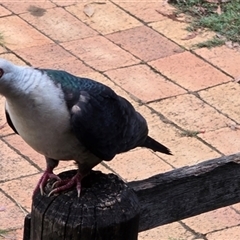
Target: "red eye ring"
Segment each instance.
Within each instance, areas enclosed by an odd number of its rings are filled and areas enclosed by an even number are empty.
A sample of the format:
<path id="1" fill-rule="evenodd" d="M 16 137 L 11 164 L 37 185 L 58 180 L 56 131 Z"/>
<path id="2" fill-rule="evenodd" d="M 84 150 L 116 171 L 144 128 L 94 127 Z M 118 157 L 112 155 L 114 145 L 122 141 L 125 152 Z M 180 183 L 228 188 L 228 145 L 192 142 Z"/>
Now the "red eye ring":
<path id="1" fill-rule="evenodd" d="M 4 73 L 3 69 L 0 68 L 0 79 L 2 77 Z"/>

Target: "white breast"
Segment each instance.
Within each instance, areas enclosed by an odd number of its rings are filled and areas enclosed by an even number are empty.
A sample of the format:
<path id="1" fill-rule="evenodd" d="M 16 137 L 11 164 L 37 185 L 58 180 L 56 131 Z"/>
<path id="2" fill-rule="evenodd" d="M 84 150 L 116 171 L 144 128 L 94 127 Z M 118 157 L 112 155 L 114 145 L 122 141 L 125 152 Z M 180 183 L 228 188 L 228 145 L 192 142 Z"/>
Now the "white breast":
<path id="1" fill-rule="evenodd" d="M 81 144 L 71 132 L 70 119 L 70 115 L 64 100 L 63 91 L 62 93 L 61 87 L 56 87 L 56 85 L 45 76 L 45 80 L 43 77 L 38 85 L 31 90 L 28 89 L 28 93 L 24 96 L 19 97 L 19 99 L 7 99 L 6 107 L 12 121 L 20 136 L 33 148 L 38 152 L 48 157 L 56 159 L 67 160 L 74 159 L 76 154 L 78 155 L 84 150 Z"/>

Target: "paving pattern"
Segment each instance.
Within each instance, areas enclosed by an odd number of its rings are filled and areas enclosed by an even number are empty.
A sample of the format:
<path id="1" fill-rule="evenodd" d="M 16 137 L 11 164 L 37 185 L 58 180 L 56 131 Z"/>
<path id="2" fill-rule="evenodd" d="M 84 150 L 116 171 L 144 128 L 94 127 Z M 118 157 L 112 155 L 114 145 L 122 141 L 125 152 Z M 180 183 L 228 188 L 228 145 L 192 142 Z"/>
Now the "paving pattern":
<path id="1" fill-rule="evenodd" d="M 193 45 L 211 38 L 215 33 L 203 31 L 192 38 L 186 30 L 187 22 L 169 17 L 174 10 L 165 0 L 153 1 L 122 1 L 118 0 L 72 1 L 55 0 L 29 1 L 16 1 L 6 0 L 0 2 L 0 31 L 4 36 L 4 47 L 0 47 L 0 57 L 8 59 L 18 64 L 49 68 L 63 69 L 77 75 L 95 79 L 111 87 L 119 94 L 127 98 L 147 120 L 149 124 L 150 135 L 171 149 L 175 156 L 166 156 L 162 154 L 156 154 L 146 149 L 137 149 L 118 156 L 112 161 L 96 167 L 106 173 L 112 171 L 119 174 L 127 181 L 142 179 L 183 166 L 195 164 L 208 159 L 239 152 L 240 131 L 238 127 L 240 123 L 240 85 L 232 80 L 240 77 L 240 51 L 223 46 L 212 49 L 198 49 Z M 29 147 L 5 125 L 0 131 L 0 239 L 22 239 L 23 221 L 25 214 L 30 211 L 32 192 L 45 166 L 44 158 Z M 212 240 L 240 239 L 240 204 L 233 205 L 140 233 L 139 240 L 189 240 L 193 239 Z M 61 162 L 56 172 L 60 172 L 74 167 L 73 162 Z M 0 96 L 0 125 L 5 124 L 4 107 L 4 99 Z M 198 138 L 185 136 L 181 133 L 188 131 L 199 131 Z"/>

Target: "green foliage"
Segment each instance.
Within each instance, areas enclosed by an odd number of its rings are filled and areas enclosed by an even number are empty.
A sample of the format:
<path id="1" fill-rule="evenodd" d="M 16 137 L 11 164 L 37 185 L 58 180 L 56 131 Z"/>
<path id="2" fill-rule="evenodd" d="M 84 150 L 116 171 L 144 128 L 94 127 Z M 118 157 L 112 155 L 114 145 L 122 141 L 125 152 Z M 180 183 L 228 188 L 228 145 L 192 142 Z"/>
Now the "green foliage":
<path id="1" fill-rule="evenodd" d="M 185 240 L 181 238 L 174 238 L 170 237 L 169 240 Z"/>
<path id="2" fill-rule="evenodd" d="M 0 46 L 4 46 L 4 38 L 2 33 L 0 33 Z"/>
<path id="3" fill-rule="evenodd" d="M 178 8 L 178 12 L 189 14 L 193 17 L 193 21 L 190 26 L 189 30 L 194 31 L 200 28 L 207 28 L 216 32 L 220 34 L 230 40 L 234 42 L 240 42 L 240 0 L 231 0 L 227 2 L 217 3 L 210 3 L 206 1 L 200 0 L 171 0 L 170 3 L 172 3 Z M 213 44 L 217 43 L 214 39 Z M 220 40 L 218 42 L 220 45 Z"/>
<path id="4" fill-rule="evenodd" d="M 200 131 L 186 130 L 184 132 L 180 133 L 180 136 L 183 137 L 195 137 L 200 133 L 202 133 Z"/>
<path id="5" fill-rule="evenodd" d="M 206 42 L 202 42 L 195 45 L 194 46 L 198 48 L 202 48 L 204 47 L 208 48 L 212 48 L 214 47 L 223 45 L 225 41 L 216 37 L 213 38 L 213 39 L 205 41 Z"/>
<path id="6" fill-rule="evenodd" d="M 8 230 L 6 230 L 0 229 L 0 236 L 5 234 L 8 233 Z"/>

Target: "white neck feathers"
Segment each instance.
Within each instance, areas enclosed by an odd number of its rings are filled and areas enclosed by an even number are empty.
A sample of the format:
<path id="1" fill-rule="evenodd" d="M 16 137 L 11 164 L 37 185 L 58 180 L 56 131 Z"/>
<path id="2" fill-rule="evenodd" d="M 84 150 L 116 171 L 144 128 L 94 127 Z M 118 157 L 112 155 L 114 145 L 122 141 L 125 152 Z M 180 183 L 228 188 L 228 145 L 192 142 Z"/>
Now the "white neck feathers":
<path id="1" fill-rule="evenodd" d="M 0 94 L 5 96 L 7 98 L 15 97 L 19 95 L 26 94 L 28 93 L 38 85 L 41 80 L 42 76 L 43 75 L 41 71 L 27 66 L 19 66 L 12 64 L 12 63 L 2 59 L 0 59 L 0 69 L 4 70 L 3 71 L 3 75 L 0 79 Z"/>

